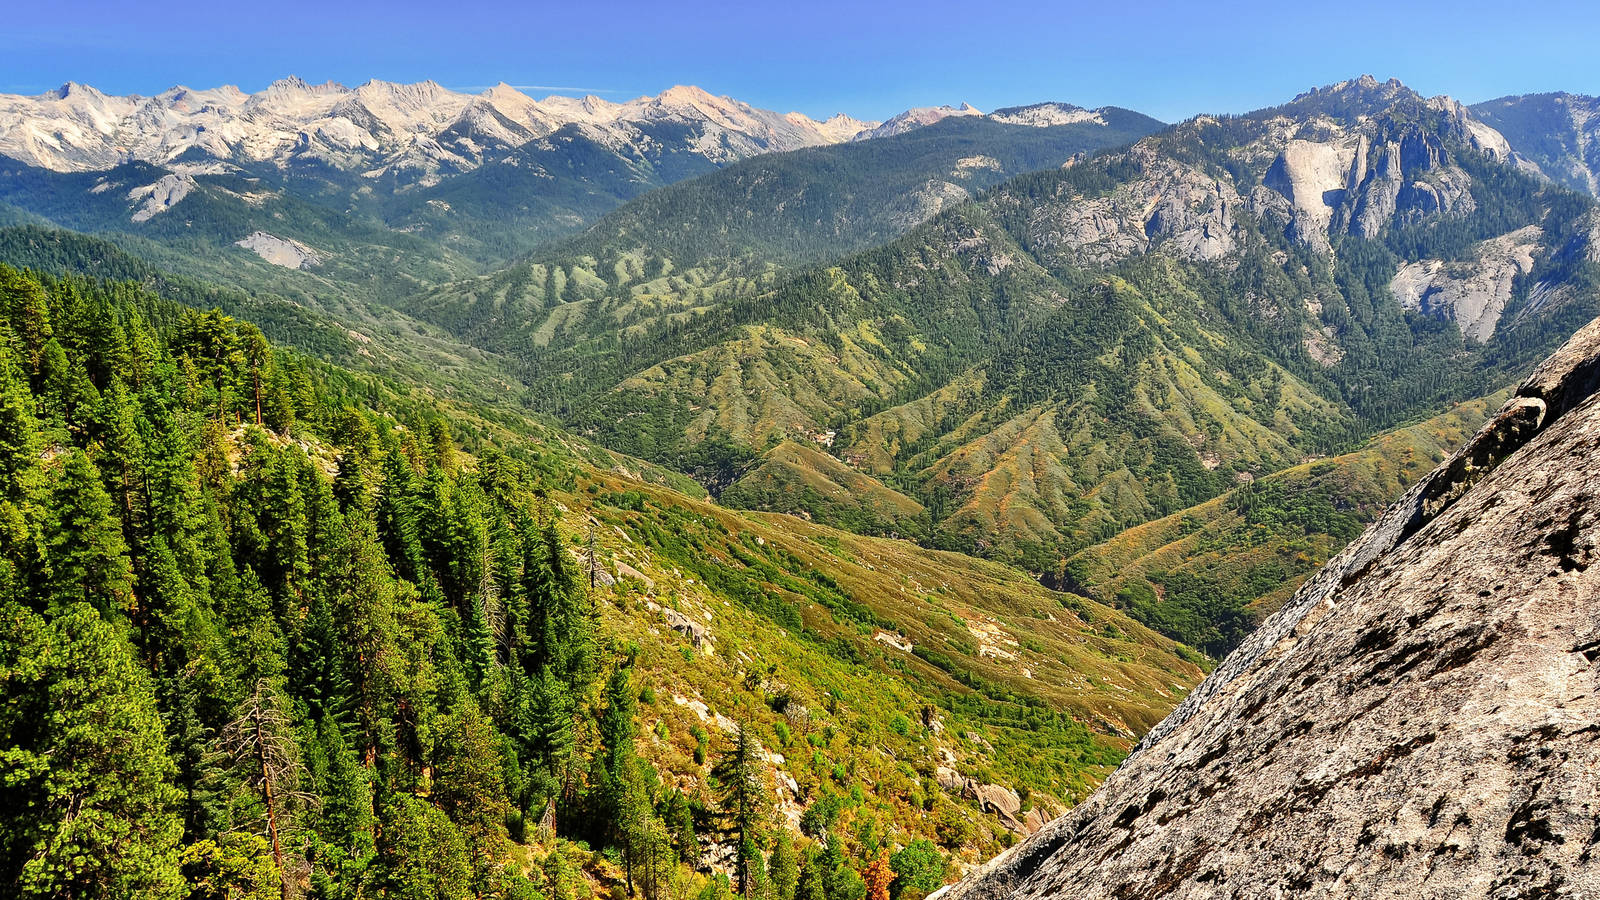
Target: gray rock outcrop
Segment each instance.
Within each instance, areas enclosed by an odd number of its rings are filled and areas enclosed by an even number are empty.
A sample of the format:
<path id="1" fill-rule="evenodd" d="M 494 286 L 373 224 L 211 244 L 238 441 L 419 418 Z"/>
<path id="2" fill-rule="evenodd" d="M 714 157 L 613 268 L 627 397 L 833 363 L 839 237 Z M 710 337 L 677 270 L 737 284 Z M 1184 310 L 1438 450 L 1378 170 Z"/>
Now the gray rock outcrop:
<path id="1" fill-rule="evenodd" d="M 981 782 L 965 776 L 946 766 L 939 766 L 936 770 L 936 780 L 943 789 L 952 794 L 965 797 L 976 802 L 980 809 L 995 816 L 1004 827 L 1018 835 L 1028 835 L 1037 831 L 1046 824 L 1046 819 L 1035 808 L 1023 812 L 1023 801 L 1016 791 L 1001 785 Z"/>
<path id="2" fill-rule="evenodd" d="M 276 236 L 263 231 L 256 231 L 235 242 L 235 246 L 249 250 L 268 262 L 282 267 L 294 269 L 310 269 L 320 264 L 323 260 L 319 253 L 301 242 Z"/>
<path id="3" fill-rule="evenodd" d="M 1464 448 L 1419 482 L 1359 538 L 1306 584 L 1140 745 L 1094 796 L 949 891 L 946 900 L 1003 898 L 1322 897 L 1600 897 L 1600 651 L 1600 358 L 1600 320 L 1595 320 L 1546 361 Z"/>
<path id="4" fill-rule="evenodd" d="M 1035 248 L 1047 259 L 1071 265 L 1106 265 L 1120 259 L 1159 248 L 1180 257 L 1195 260 L 1216 260 L 1236 250 L 1239 236 L 1233 213 L 1243 202 L 1232 184 L 1165 157 L 1144 146 L 1126 151 L 1139 176 L 1102 197 L 1063 196 L 1027 209 L 1029 235 Z"/>
<path id="5" fill-rule="evenodd" d="M 1502 313 L 1512 298 L 1517 277 L 1528 274 L 1533 268 L 1542 233 L 1538 226 L 1527 227 L 1481 243 L 1470 262 L 1452 263 L 1436 259 L 1427 259 L 1402 266 L 1391 281 L 1389 290 L 1403 307 L 1454 320 L 1465 336 L 1482 342 L 1492 336 Z"/>
<path id="6" fill-rule="evenodd" d="M 710 631 L 706 626 L 671 608 L 662 608 L 662 615 L 663 619 L 669 627 L 683 636 L 697 649 L 704 649 L 711 645 L 712 641 Z"/>

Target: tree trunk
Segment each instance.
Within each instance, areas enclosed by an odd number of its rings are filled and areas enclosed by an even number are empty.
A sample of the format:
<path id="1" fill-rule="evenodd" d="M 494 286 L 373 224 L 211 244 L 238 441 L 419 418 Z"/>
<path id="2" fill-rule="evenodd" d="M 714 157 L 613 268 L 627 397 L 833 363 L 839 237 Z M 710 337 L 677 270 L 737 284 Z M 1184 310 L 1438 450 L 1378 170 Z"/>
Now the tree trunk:
<path id="1" fill-rule="evenodd" d="M 280 886 L 283 900 L 289 900 L 290 894 L 287 871 L 285 867 L 278 828 L 272 785 L 272 777 L 265 750 L 266 744 L 261 722 L 260 711 L 256 710 L 254 723 L 257 757 L 262 773 L 262 791 L 266 809 L 268 827 L 273 854 L 280 876 Z"/>

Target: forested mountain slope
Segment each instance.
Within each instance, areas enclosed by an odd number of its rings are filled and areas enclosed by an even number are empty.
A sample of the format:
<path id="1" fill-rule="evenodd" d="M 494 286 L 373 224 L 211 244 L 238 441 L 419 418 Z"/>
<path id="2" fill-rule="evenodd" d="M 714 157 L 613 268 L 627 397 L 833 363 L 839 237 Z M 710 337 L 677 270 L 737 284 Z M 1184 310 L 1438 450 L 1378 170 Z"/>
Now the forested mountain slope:
<path id="1" fill-rule="evenodd" d="M 0 261 L 55 275 L 85 275 L 96 278 L 139 283 L 169 299 L 204 309 L 215 308 L 254 324 L 276 343 L 289 345 L 322 361 L 420 386 L 477 406 L 515 404 L 522 387 L 511 367 L 492 354 L 467 345 L 440 330 L 331 288 L 326 283 L 270 282 L 265 289 L 226 260 L 195 268 L 217 272 L 224 280 L 206 280 L 177 275 L 104 239 L 35 225 L 0 227 Z"/>
<path id="2" fill-rule="evenodd" d="M 1099 604 L 1064 600 L 1002 565 L 804 524 L 788 516 L 750 517 L 638 480 L 641 464 L 406 382 L 349 372 L 275 347 L 252 325 L 162 299 L 143 284 L 38 276 L 0 266 L 0 808 L 0 878 L 28 894 L 83 896 L 478 896 L 578 898 L 630 883 L 649 896 L 727 896 L 728 881 L 770 880 L 774 896 L 861 900 L 865 877 L 893 881 L 895 896 L 921 897 L 963 862 L 995 851 L 1086 793 L 1200 676 L 1196 655 Z"/>
<path id="3" fill-rule="evenodd" d="M 1211 501 L 1127 530 L 1106 541 L 1073 554 L 1044 579 L 1063 590 L 1114 605 L 1145 624 L 1221 659 L 1297 589 L 1302 581 L 1358 535 L 1392 500 L 1461 445 L 1498 405 L 1503 392 L 1492 397 L 1464 402 L 1428 420 L 1378 435 L 1359 450 L 1298 465 L 1246 483 Z"/>
<path id="4" fill-rule="evenodd" d="M 1474 115 L 1498 130 L 1518 153 L 1537 166 L 1547 176 L 1575 190 L 1593 195 L 1600 194 L 1600 147 L 1595 143 L 1600 131 L 1600 98 L 1559 92 L 1505 97 L 1474 104 L 1471 108 Z"/>
<path id="5" fill-rule="evenodd" d="M 926 509 L 928 543 L 1054 568 L 1062 556 L 1314 455 L 1350 448 L 1364 436 L 1500 387 L 1593 312 L 1594 211 L 1591 202 L 1522 171 L 1503 138 L 1449 98 L 1425 99 L 1399 84 L 1365 78 L 1306 93 L 1287 105 L 1233 118 L 1203 117 L 1068 167 L 1016 177 L 883 246 L 826 266 L 782 276 L 732 262 L 677 274 L 635 255 L 571 268 L 536 263 L 431 295 L 424 316 L 519 361 L 535 403 L 603 443 L 690 472 L 718 491 L 784 440 L 813 444 Z M 753 485 L 733 497 L 784 510 L 782 493 Z M 874 520 L 855 510 L 811 511 L 844 522 Z"/>
<path id="6" fill-rule="evenodd" d="M 407 310 L 486 344 L 509 348 L 525 344 L 547 345 L 556 333 L 599 334 L 661 312 L 651 308 L 661 302 L 678 311 L 713 302 L 716 295 L 757 283 L 775 270 L 832 259 L 889 241 L 941 211 L 1019 173 L 1058 167 L 1080 154 L 1123 144 L 1158 130 L 1159 122 L 1128 110 L 1096 110 L 1096 118 L 1059 125 L 1020 125 L 985 117 L 956 117 L 890 137 L 758 157 L 641 197 L 592 225 L 579 236 L 539 250 L 525 262 L 488 276 L 450 285 L 408 304 Z M 573 300 L 582 306 L 558 307 Z"/>

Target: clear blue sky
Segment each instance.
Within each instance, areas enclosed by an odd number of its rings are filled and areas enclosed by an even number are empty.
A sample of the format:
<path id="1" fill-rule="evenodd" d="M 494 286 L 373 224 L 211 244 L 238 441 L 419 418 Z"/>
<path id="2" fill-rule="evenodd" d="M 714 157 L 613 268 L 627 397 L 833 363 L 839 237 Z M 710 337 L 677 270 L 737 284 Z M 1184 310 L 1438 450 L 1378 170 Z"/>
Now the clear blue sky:
<path id="1" fill-rule="evenodd" d="M 1470 102 L 1507 94 L 1554 90 L 1600 94 L 1600 4 L 1567 0 L 1372 2 L 1365 0 L 1209 2 L 930 0 L 920 3 L 770 2 L 549 2 L 545 0 L 355 3 L 258 0 L 247 2 L 63 0 L 4 4 L 0 91 L 32 94 L 74 79 L 116 93 L 154 93 L 179 82 L 201 88 L 230 82 L 252 91 L 285 74 L 355 84 L 373 77 L 403 81 L 431 78 L 451 88 L 474 88 L 504 80 L 537 95 L 592 91 L 617 100 L 688 82 L 765 107 L 824 116 L 837 110 L 878 119 L 911 105 L 969 102 L 983 109 L 1047 100 L 1132 107 L 1171 122 L 1204 111 L 1244 111 L 1281 101 L 1306 88 L 1366 73 L 1399 78 L 1426 94 L 1446 93 Z"/>

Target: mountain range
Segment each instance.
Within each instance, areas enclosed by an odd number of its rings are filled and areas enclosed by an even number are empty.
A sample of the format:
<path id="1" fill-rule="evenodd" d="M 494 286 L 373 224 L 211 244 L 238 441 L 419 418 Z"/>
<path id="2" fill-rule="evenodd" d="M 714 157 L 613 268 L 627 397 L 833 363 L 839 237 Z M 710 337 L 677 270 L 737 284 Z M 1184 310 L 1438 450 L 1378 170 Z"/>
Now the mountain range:
<path id="1" fill-rule="evenodd" d="M 751 478 L 734 496 L 779 510 L 854 503 L 851 491 L 808 500 L 790 450 L 768 466 L 759 457 L 791 440 L 822 448 L 863 475 L 885 480 L 914 519 L 932 505 L 926 540 L 969 551 L 1001 552 L 1048 569 L 1047 560 L 1447 402 L 1486 392 L 1527 359 L 1524 344 L 1553 317 L 1581 322 L 1593 301 L 1571 281 L 1593 256 L 1591 203 L 1547 185 L 1505 140 L 1457 103 L 1366 78 L 1310 92 L 1281 107 L 1232 118 L 1201 117 L 1108 152 L 1007 181 L 916 226 L 919 215 L 872 227 L 903 236 L 850 256 L 852 216 L 815 228 L 845 206 L 824 188 L 808 187 L 805 199 L 826 211 L 784 227 L 794 198 L 770 172 L 783 157 L 748 162 L 649 196 L 506 272 L 427 293 L 405 308 L 475 344 L 518 358 L 538 402 L 604 442 L 664 462 L 705 457 L 708 480 Z"/>
<path id="2" fill-rule="evenodd" d="M 1517 543 L 1516 578 L 1587 565 L 1585 503 L 1524 498 L 1547 461 L 1526 456 L 1478 481 L 1532 435 L 1582 474 L 1587 412 L 1518 418 L 1561 393 L 1525 374 L 1600 311 L 1600 236 L 1587 97 L 1542 94 L 1467 105 L 1367 76 L 1313 89 L 1267 109 L 1164 123 L 1116 106 L 920 107 L 878 122 L 782 115 L 681 86 L 627 103 L 375 82 L 107 96 L 85 86 L 0 101 L 0 391 L 1 595 L 64 591 L 66 532 L 90 521 L 115 601 L 100 604 L 115 665 L 152 668 L 147 729 L 186 786 L 184 834 L 229 842 L 256 802 L 208 745 L 262 683 L 279 692 L 306 749 L 310 804 L 279 880 L 384 886 L 458 855 L 481 887 L 513 871 L 552 899 L 625 888 L 642 853 L 708 899 L 755 854 L 779 882 L 781 851 L 723 835 L 729 755 L 771 788 L 771 829 L 810 847 L 790 864 L 820 880 L 805 900 L 863 900 L 868 877 L 913 900 L 1035 831 L 1041 836 L 964 889 L 979 898 L 1078 871 L 1060 829 L 1081 827 L 1116 856 L 1104 890 L 1137 896 L 1214 876 L 1148 842 L 1147 812 L 1180 821 L 1192 852 L 1212 818 L 1187 816 L 1229 787 L 1210 767 L 1233 742 L 1270 776 L 1280 731 L 1301 760 L 1322 752 L 1295 717 L 1328 699 L 1305 672 L 1345 666 L 1339 684 L 1362 682 L 1354 661 L 1448 674 L 1455 636 L 1412 651 L 1384 622 L 1445 627 L 1400 563 L 1501 540 Z M 81 651 L 65 601 L 7 617 L 8 640 Z M 1342 782 L 1297 792 L 1294 766 L 1259 781 L 1282 808 L 1326 818 Z M 1472 531 L 1501 499 L 1545 524 Z M 1338 634 L 1315 631 L 1328 588 L 1360 601 L 1327 614 Z M 1056 824 L 1133 752 L 1106 792 Z M 248 797 L 224 810 L 208 778 Z M 1339 726 L 1366 735 L 1352 699 Z M 1238 871 L 1268 864 L 1240 844 Z"/>
<path id="3" fill-rule="evenodd" d="M 849 140 L 878 126 L 840 114 L 820 123 L 798 113 L 776 114 L 693 87 L 675 86 L 657 95 L 617 104 L 592 95 L 579 98 L 554 95 L 538 101 L 503 83 L 476 94 L 452 91 L 430 81 L 403 84 L 374 80 L 352 88 L 332 82 L 315 85 L 289 76 L 252 95 L 232 86 L 202 90 L 178 86 L 151 97 L 107 95 L 90 86 L 69 83 L 39 96 L 0 96 L 0 154 L 55 171 L 106 170 L 129 161 L 141 161 L 196 175 L 265 163 L 283 168 L 321 165 L 376 178 L 389 175 L 406 184 L 436 180 L 443 173 L 467 171 L 513 148 L 569 128 L 614 147 L 638 148 L 666 130 L 679 129 L 695 153 L 712 162 L 726 162 L 757 154 Z"/>
<path id="4" fill-rule="evenodd" d="M 354 88 L 287 77 L 252 95 L 231 86 L 205 90 L 175 87 L 152 97 L 109 95 L 73 82 L 39 96 L 0 95 L 0 155 L 43 173 L 108 173 L 104 179 L 64 179 L 57 191 L 106 193 L 94 216 L 109 219 L 122 212 L 133 226 L 151 221 L 209 183 L 225 186 L 243 216 L 270 203 L 281 191 L 401 232 L 426 235 L 483 262 L 503 261 L 545 240 L 578 230 L 598 216 L 648 190 L 758 155 L 900 134 L 953 115 L 983 117 L 971 106 L 916 108 L 881 125 L 840 114 L 820 122 L 798 113 L 779 114 L 685 85 L 623 103 L 555 95 L 538 101 L 503 83 L 475 95 L 449 90 L 429 81 L 410 85 L 372 80 Z M 1048 103 L 1029 115 L 1003 110 L 990 120 L 1043 127 L 1080 122 L 1104 124 L 1105 112 Z M 274 234 L 276 247 L 315 234 Z M 37 200 L 39 186 L 12 198 Z M 296 266 L 307 262 L 306 254 L 288 254 Z"/>

